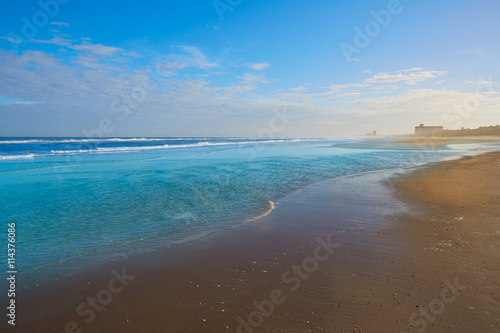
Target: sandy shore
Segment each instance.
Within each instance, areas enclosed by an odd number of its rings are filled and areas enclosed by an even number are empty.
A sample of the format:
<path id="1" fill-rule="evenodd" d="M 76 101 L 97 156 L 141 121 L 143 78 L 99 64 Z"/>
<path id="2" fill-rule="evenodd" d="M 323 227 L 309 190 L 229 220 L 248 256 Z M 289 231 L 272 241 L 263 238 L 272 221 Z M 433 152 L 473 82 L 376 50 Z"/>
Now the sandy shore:
<path id="1" fill-rule="evenodd" d="M 21 292 L 18 299 L 18 326 L 1 331 L 16 332 L 410 332 L 500 332 L 500 276 L 497 269 L 500 256 L 499 185 L 500 153 L 494 153 L 464 160 L 445 162 L 381 184 L 380 175 L 370 174 L 334 180 L 313 185 L 278 203 L 274 211 L 260 221 L 144 257 L 127 260 L 71 280 Z M 393 199 L 395 193 L 405 200 L 406 206 Z"/>
<path id="2" fill-rule="evenodd" d="M 413 331 L 427 327 L 430 332 L 500 332 L 500 277 L 499 273 L 500 247 L 500 181 L 498 176 L 500 169 L 500 152 L 485 155 L 441 163 L 431 168 L 416 172 L 409 178 L 395 183 L 403 199 L 416 205 L 417 209 L 422 209 L 423 215 L 417 218 L 410 218 L 408 223 L 403 224 L 399 232 L 414 241 L 416 245 L 414 259 L 416 271 L 411 281 L 415 294 L 409 301 L 419 307 L 434 305 L 434 310 L 427 310 L 430 315 L 427 319 L 421 313 L 414 321 L 419 321 Z M 451 282 L 455 279 L 464 290 L 448 304 L 441 297 L 444 288 L 449 288 L 444 278 Z"/>

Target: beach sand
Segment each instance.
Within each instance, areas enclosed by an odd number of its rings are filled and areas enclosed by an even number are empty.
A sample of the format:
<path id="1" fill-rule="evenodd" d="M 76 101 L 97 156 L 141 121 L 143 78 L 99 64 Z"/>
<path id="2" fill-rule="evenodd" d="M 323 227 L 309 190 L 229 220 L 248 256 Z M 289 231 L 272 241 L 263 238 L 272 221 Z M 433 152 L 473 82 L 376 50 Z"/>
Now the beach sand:
<path id="1" fill-rule="evenodd" d="M 118 262 L 85 275 L 23 291 L 18 296 L 18 326 L 1 330 L 11 332 L 424 332 L 500 332 L 500 276 L 497 270 L 500 254 L 499 187 L 500 152 L 462 160 L 445 162 L 410 173 L 391 174 L 392 180 L 381 182 L 388 174 L 374 173 L 342 178 L 312 185 L 279 202 L 273 212 L 259 221 L 209 236 L 183 245 Z M 94 310 L 89 305 L 95 297 L 108 304 L 101 307 L 97 300 Z M 130 275 L 123 278 L 122 267 Z M 116 277 L 122 275 L 122 284 Z"/>
<path id="2" fill-rule="evenodd" d="M 443 280 L 451 281 L 456 278 L 459 284 L 467 288 L 455 300 L 445 306 L 442 314 L 436 315 L 431 314 L 435 321 L 426 320 L 429 331 L 442 332 L 452 331 L 463 332 L 500 332 L 500 277 L 499 273 L 500 247 L 500 181 L 498 176 L 500 168 L 500 153 L 491 153 L 485 155 L 453 161 L 444 162 L 430 168 L 414 173 L 408 178 L 395 184 L 404 200 L 412 203 L 423 209 L 423 216 L 416 218 L 410 218 L 409 223 L 401 224 L 400 233 L 411 238 L 417 245 L 414 258 L 416 270 L 412 283 L 415 287 L 416 298 L 410 300 L 416 306 L 429 305 L 434 298 L 439 299 L 442 289 L 448 286 Z M 418 328 L 425 327 L 419 324 Z"/>

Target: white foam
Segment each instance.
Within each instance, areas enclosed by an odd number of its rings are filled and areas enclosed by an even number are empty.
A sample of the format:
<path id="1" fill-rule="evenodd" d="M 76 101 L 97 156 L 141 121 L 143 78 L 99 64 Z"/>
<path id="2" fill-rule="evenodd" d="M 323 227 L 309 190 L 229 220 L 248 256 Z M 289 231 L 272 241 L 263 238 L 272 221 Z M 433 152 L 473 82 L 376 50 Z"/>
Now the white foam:
<path id="1" fill-rule="evenodd" d="M 0 160 L 8 160 L 25 159 L 31 159 L 35 157 L 35 154 L 28 154 L 26 155 L 12 155 L 0 156 Z"/>
<path id="2" fill-rule="evenodd" d="M 169 137 L 161 138 L 148 138 L 143 137 L 139 138 L 93 138 L 71 139 L 38 139 L 16 140 L 8 140 L 0 141 L 0 144 L 15 144 L 38 143 L 84 143 L 93 142 L 97 143 L 110 142 L 140 142 L 163 141 L 183 141 L 206 140 L 210 140 L 215 138 L 167 138 Z M 205 144 L 209 145 L 218 144 L 234 144 L 239 141 L 242 141 L 239 143 L 251 142 L 255 143 L 256 142 L 264 143 L 273 142 L 292 142 L 307 141 L 304 139 L 299 139 L 275 138 L 271 140 L 258 140 L 263 138 L 218 138 L 217 139 L 230 141 L 232 142 L 222 142 L 218 143 L 214 142 L 201 142 L 196 144 L 202 145 Z M 244 141 L 249 139 L 256 139 L 256 141 Z"/>
<path id="3" fill-rule="evenodd" d="M 281 139 L 279 140 L 249 141 L 235 142 L 207 142 L 207 141 L 190 144 L 170 145 L 169 144 L 152 146 L 142 146 L 120 147 L 97 147 L 96 149 L 74 150 L 52 150 L 51 152 L 54 154 L 64 154 L 87 153 L 101 153 L 124 152 L 144 151 L 149 150 L 174 149 L 177 148 L 193 148 L 207 146 L 243 145 L 251 144 L 272 143 L 295 142 L 302 141 L 297 139 L 291 140 L 285 140 Z"/>
<path id="4" fill-rule="evenodd" d="M 36 157 L 42 157 L 66 155 L 83 154 L 127 153 L 143 151 L 170 149 L 198 148 L 203 147 L 231 146 L 236 147 L 241 147 L 249 145 L 255 145 L 279 143 L 292 143 L 310 140 L 306 139 L 300 139 L 274 138 L 267 140 L 261 140 L 257 139 L 249 141 L 238 141 L 247 139 L 232 138 L 225 142 L 217 142 L 203 141 L 194 143 L 180 144 L 173 144 L 171 141 L 170 144 L 146 146 L 96 147 L 92 149 L 64 150 L 56 149 L 44 154 L 36 154 L 14 155 L 0 156 L 0 160 L 30 159 Z M 149 141 L 184 140 L 200 140 L 200 138 L 167 138 L 163 139 L 153 138 L 111 138 L 107 139 L 71 139 L 55 141 L 53 140 L 38 140 L 40 139 L 25 140 L 0 141 L 0 143 L 49 143 L 66 143 L 89 142 L 114 142 L 112 141 L 127 142 L 140 141 L 145 142 Z M 220 140 L 227 140 L 225 138 Z"/>
<path id="5" fill-rule="evenodd" d="M 93 139 L 89 138 L 83 139 L 59 139 L 61 140 L 55 139 L 39 139 L 17 140 L 8 140 L 0 141 L 0 144 L 15 144 L 38 143 L 68 143 L 101 142 L 99 143 L 106 142 L 143 142 L 154 141 L 177 140 L 183 140 L 181 139 L 157 138 L 146 138 L 111 138 Z"/>

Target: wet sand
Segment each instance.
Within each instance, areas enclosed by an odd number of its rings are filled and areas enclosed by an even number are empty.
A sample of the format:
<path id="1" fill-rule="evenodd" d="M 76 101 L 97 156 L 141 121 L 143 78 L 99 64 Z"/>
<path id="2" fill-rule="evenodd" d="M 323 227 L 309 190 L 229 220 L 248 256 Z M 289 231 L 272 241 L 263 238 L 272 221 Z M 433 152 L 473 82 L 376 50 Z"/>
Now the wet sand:
<path id="1" fill-rule="evenodd" d="M 412 173 L 374 173 L 342 178 L 312 185 L 277 203 L 274 212 L 257 222 L 222 232 L 170 249 L 122 261 L 80 277 L 23 291 L 18 296 L 18 325 L 3 332 L 412 332 L 495 332 L 500 330 L 500 279 L 497 269 L 500 256 L 499 183 L 500 154 L 495 153 L 462 160 L 446 162 Z M 395 199 L 396 195 L 404 199 L 405 204 Z M 392 181 L 382 181 L 391 175 Z"/>

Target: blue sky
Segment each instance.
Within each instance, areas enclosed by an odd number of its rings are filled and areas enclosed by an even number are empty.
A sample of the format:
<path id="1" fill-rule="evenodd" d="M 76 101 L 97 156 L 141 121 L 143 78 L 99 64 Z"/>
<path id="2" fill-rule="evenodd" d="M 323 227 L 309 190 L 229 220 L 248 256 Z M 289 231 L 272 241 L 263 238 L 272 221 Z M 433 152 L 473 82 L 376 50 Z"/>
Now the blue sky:
<path id="1" fill-rule="evenodd" d="M 500 44 L 498 40 L 500 3 L 494 0 L 460 1 L 391 0 L 387 1 L 279 1 L 241 0 L 135 1 L 22 0 L 2 4 L 0 27 L 0 136 L 259 136 L 277 113 L 288 115 L 286 126 L 272 131 L 275 136 L 329 136 L 362 134 L 376 130 L 381 134 L 409 133 L 420 123 L 442 125 L 447 128 L 474 127 L 500 123 Z"/>

